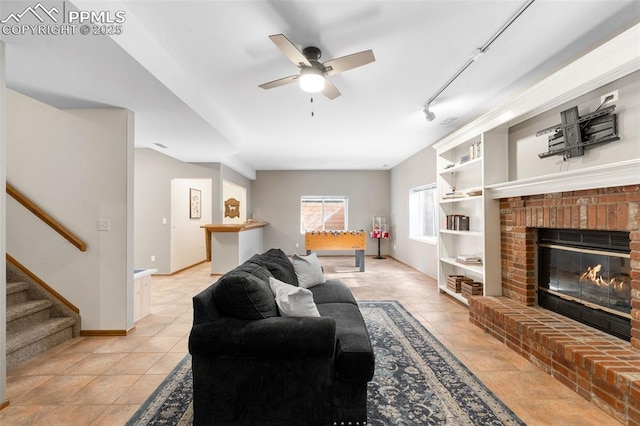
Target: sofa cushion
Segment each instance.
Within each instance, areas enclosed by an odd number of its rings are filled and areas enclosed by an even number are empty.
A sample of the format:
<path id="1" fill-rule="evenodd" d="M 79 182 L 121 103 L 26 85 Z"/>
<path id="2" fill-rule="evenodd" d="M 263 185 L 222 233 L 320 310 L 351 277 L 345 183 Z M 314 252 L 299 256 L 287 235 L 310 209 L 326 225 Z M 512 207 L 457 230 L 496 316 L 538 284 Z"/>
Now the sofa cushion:
<path id="1" fill-rule="evenodd" d="M 272 291 L 281 316 L 288 317 L 321 317 L 313 300 L 313 295 L 310 290 L 285 283 L 274 278 L 269 277 L 270 285 Z"/>
<path id="2" fill-rule="evenodd" d="M 313 293 L 313 297 L 316 304 L 333 303 L 349 303 L 357 306 L 357 304 L 350 290 L 344 282 L 336 279 L 329 279 L 322 285 L 316 285 L 309 290 Z"/>
<path id="3" fill-rule="evenodd" d="M 215 303 L 221 314 L 241 319 L 254 320 L 278 316 L 278 310 L 269 283 L 270 272 L 265 268 L 254 263 L 244 263 L 221 277 L 214 288 L 214 297 Z"/>
<path id="4" fill-rule="evenodd" d="M 312 253 L 306 256 L 300 256 L 296 254 L 293 255 L 291 260 L 300 286 L 304 288 L 309 288 L 324 283 L 325 281 L 324 275 L 320 264 L 315 253 Z"/>
<path id="5" fill-rule="evenodd" d="M 334 318 L 336 322 L 336 336 L 337 340 L 335 366 L 335 372 L 337 380 L 348 382 L 366 382 L 372 379 L 374 371 L 374 355 L 367 329 L 358 306 L 350 303 L 327 303 L 316 305 L 322 317 Z"/>
<path id="6" fill-rule="evenodd" d="M 294 267 L 291 261 L 281 249 L 271 249 L 264 253 L 255 255 L 247 261 L 263 266 L 277 279 L 283 282 L 296 286 L 298 286 L 298 282 Z"/>

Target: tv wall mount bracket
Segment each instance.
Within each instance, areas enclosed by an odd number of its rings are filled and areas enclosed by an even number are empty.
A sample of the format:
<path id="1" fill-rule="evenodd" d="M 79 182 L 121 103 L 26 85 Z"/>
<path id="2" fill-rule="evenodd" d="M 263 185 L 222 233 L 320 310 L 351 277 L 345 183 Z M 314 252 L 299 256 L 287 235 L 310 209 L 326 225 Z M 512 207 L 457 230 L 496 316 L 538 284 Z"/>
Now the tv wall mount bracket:
<path id="1" fill-rule="evenodd" d="M 536 136 L 552 133 L 548 138 L 548 152 L 538 154 L 539 158 L 544 158 L 556 155 L 563 155 L 564 160 L 584 155 L 584 150 L 598 144 L 615 141 L 620 139 L 617 133 L 617 117 L 613 112 L 617 106 L 613 105 L 600 109 L 604 103 L 594 112 L 580 116 L 577 106 L 561 112 L 561 123 L 537 132 Z"/>

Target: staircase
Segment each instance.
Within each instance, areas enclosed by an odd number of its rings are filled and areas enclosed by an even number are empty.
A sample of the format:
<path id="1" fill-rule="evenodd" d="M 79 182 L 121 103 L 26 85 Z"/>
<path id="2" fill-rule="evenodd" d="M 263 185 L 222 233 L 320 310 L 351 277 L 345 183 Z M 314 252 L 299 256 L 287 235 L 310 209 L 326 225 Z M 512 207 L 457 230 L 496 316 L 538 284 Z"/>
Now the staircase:
<path id="1" fill-rule="evenodd" d="M 6 326 L 7 368 L 11 368 L 63 342 L 79 335 L 80 327 L 80 316 L 40 286 L 38 282 L 15 265 L 7 260 L 6 315 Z"/>

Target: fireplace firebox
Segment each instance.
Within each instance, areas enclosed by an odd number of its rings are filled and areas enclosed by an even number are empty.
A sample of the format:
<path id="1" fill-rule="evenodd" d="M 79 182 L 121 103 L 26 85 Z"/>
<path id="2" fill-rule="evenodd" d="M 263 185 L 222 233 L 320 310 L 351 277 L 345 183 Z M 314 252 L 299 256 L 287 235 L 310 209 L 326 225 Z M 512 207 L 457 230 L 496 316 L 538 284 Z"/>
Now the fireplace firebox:
<path id="1" fill-rule="evenodd" d="M 538 305 L 628 341 L 631 336 L 631 315 L 630 239 L 629 232 L 556 229 L 547 229 L 539 228 L 538 233 Z"/>

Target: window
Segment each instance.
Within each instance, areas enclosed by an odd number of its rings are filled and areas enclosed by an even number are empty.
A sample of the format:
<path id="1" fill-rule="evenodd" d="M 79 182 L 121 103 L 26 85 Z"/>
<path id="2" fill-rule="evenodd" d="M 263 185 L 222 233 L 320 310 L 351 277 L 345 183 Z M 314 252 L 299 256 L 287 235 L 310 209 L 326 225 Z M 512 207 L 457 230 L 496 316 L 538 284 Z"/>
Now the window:
<path id="1" fill-rule="evenodd" d="M 301 199 L 301 218 L 300 225 L 301 233 L 316 231 L 342 231 L 347 230 L 347 197 L 343 196 L 303 196 Z"/>
<path id="2" fill-rule="evenodd" d="M 437 233 L 436 190 L 436 183 L 415 188 L 410 190 L 410 237 L 413 238 L 426 240 L 430 242 L 435 242 Z"/>

